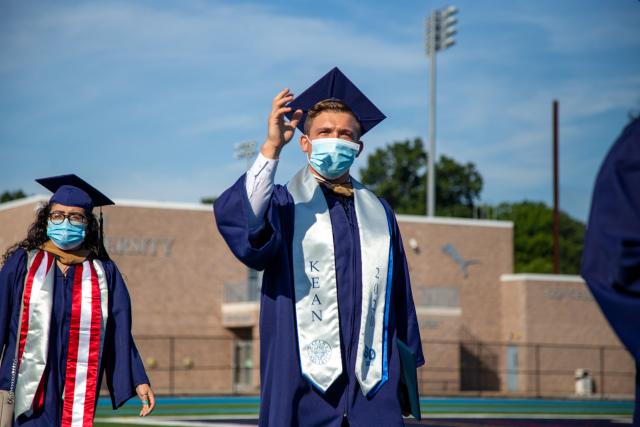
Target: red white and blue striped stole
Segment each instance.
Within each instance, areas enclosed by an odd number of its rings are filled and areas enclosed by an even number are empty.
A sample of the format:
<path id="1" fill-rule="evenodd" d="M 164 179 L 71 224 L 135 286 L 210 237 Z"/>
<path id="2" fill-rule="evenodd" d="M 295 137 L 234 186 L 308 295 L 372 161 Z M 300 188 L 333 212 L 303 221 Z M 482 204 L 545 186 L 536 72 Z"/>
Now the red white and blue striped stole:
<path id="1" fill-rule="evenodd" d="M 77 265 L 74 278 L 72 297 L 72 307 L 66 369 L 65 390 L 65 396 L 63 406 L 62 427 L 92 426 L 98 386 L 98 376 L 100 364 L 100 356 L 103 337 L 102 331 L 101 292 L 98 275 L 94 266 L 91 262 L 85 261 L 82 265 Z"/>
<path id="2" fill-rule="evenodd" d="M 97 260 L 86 260 L 82 263 L 76 265 L 73 280 L 71 316 L 68 342 L 64 396 L 61 427 L 92 426 L 98 389 L 98 379 L 107 318 L 108 300 L 108 291 L 105 272 L 101 262 Z M 19 351 L 20 368 L 16 390 L 16 418 L 23 413 L 29 414 L 41 408 L 44 402 L 45 374 L 52 303 L 54 274 L 52 267 L 54 256 L 47 252 L 40 250 L 31 255 L 24 291 L 24 308 Z"/>

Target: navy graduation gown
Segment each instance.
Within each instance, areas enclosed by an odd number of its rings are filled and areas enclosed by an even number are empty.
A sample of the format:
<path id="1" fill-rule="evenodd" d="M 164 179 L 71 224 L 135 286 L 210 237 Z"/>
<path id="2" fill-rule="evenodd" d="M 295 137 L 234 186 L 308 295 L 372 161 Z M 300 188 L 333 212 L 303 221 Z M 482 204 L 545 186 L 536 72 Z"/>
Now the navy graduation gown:
<path id="1" fill-rule="evenodd" d="M 149 382 L 131 334 L 131 311 L 129 295 L 119 271 L 112 261 L 103 261 L 109 289 L 109 314 L 105 336 L 102 364 L 98 384 L 102 383 L 103 374 L 105 374 L 114 410 L 136 395 L 135 386 Z M 72 287 L 75 267 L 71 265 L 65 277 L 54 263 L 55 272 L 53 301 L 47 367 L 45 371 L 46 381 L 44 408 L 30 417 L 22 416 L 18 418 L 16 426 L 45 427 L 60 425 L 62 413 L 62 399 L 66 370 L 66 361 L 72 298 Z M 27 253 L 19 248 L 7 261 L 0 272 L 0 349 L 4 349 L 5 356 L 0 366 L 0 389 L 8 390 L 11 379 L 11 367 L 15 348 L 22 291 L 27 271 Z"/>
<path id="2" fill-rule="evenodd" d="M 393 219 L 391 239 L 394 259 L 393 284 L 389 322 L 389 380 L 371 399 L 363 396 L 355 375 L 355 365 L 360 323 L 362 290 L 359 234 L 353 199 L 335 195 L 329 190 L 322 188 L 329 207 L 334 239 L 342 360 L 342 374 L 324 394 L 312 386 L 301 375 L 295 318 L 295 304 L 291 247 L 293 234 L 294 204 L 292 197 L 285 187 L 276 184 L 265 217 L 265 228 L 256 236 L 250 236 L 247 211 L 248 207 L 244 175 L 217 199 L 214 205 L 215 216 L 219 230 L 234 254 L 250 268 L 264 271 L 261 293 L 260 328 L 261 426 L 340 426 L 346 416 L 350 426 L 402 426 L 403 422 L 398 395 L 398 386 L 400 379 L 400 365 L 395 339 L 399 339 L 406 343 L 416 355 L 418 367 L 425 363 L 423 355 L 406 260 L 398 226 L 390 207 L 383 201 L 387 215 Z"/>
<path id="3" fill-rule="evenodd" d="M 634 418 L 634 425 L 640 425 L 640 119 L 637 119 L 626 127 L 609 152 L 602 165 L 595 183 L 590 215 L 586 234 L 581 273 L 609 322 L 636 361 L 636 408 Z"/>

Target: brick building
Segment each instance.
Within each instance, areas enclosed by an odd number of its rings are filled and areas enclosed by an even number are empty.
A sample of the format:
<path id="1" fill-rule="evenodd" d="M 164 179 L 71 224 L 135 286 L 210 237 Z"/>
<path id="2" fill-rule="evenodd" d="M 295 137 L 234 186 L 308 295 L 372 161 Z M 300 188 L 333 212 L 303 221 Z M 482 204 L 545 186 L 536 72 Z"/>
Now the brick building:
<path id="1" fill-rule="evenodd" d="M 513 274 L 513 226 L 512 222 L 398 215 L 404 241 L 427 365 L 418 372 L 422 394 L 489 394 L 533 396 L 572 396 L 575 391 L 575 370 L 584 369 L 592 376 L 592 392 L 619 397 L 631 396 L 634 389 L 634 364 L 605 320 L 581 278 L 574 276 Z M 215 227 L 211 205 L 119 200 L 117 205 L 104 208 L 106 247 L 127 281 L 133 305 L 134 333 L 155 389 L 162 393 L 256 393 L 259 385 L 259 272 L 249 271 L 233 257 Z M 35 196 L 0 205 L 0 251 L 24 237 L 38 206 L 49 197 Z"/>

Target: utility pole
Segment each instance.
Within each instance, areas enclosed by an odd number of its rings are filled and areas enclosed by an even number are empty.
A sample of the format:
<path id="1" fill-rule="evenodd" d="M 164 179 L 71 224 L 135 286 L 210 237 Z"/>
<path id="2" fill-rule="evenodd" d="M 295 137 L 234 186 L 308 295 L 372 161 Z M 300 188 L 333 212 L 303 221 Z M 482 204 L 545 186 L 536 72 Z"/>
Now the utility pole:
<path id="1" fill-rule="evenodd" d="M 553 264 L 554 274 L 560 274 L 560 258 L 559 235 L 559 173 L 558 126 L 559 104 L 557 100 L 554 100 L 552 106 L 553 134 L 553 227 L 552 231 L 553 235 Z"/>
<path id="2" fill-rule="evenodd" d="M 430 59 L 430 90 L 429 113 L 429 145 L 428 164 L 427 203 L 426 209 L 427 215 L 432 218 L 435 214 L 435 165 L 436 151 L 435 147 L 436 113 L 436 53 L 441 50 L 445 50 L 456 43 L 452 36 L 458 32 L 454 26 L 457 22 L 455 16 L 459 10 L 451 5 L 443 9 L 434 10 L 427 19 L 427 26 L 426 45 L 427 55 Z"/>

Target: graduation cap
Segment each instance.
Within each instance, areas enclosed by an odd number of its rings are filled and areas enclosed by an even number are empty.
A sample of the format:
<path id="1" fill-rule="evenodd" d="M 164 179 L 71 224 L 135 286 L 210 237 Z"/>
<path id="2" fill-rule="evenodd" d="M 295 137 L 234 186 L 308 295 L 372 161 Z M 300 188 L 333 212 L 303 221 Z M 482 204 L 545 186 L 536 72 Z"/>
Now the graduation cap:
<path id="1" fill-rule="evenodd" d="M 36 179 L 37 182 L 49 190 L 54 193 L 48 203 L 57 203 L 62 205 L 79 207 L 89 211 L 96 207 L 115 204 L 114 202 L 98 190 L 76 175 L 74 174 L 67 174 L 58 176 Z"/>
<path id="2" fill-rule="evenodd" d="M 50 199 L 49 204 L 56 203 L 68 206 L 80 207 L 89 212 L 95 207 L 100 207 L 108 205 L 114 205 L 115 203 L 105 195 L 75 174 L 69 174 L 37 179 L 35 180 L 49 190 L 54 193 Z M 99 227 L 99 234 L 101 250 L 106 254 L 106 251 L 103 246 L 103 220 L 102 211 L 100 208 Z"/>
<path id="3" fill-rule="evenodd" d="M 295 111 L 299 109 L 303 111 L 303 115 L 298 124 L 297 128 L 304 132 L 304 124 L 306 120 L 308 111 L 316 104 L 321 101 L 330 99 L 343 101 L 353 112 L 361 125 L 361 134 L 363 135 L 372 128 L 387 117 L 336 67 L 335 67 L 302 93 L 289 104 L 291 111 L 285 115 L 291 119 Z"/>

